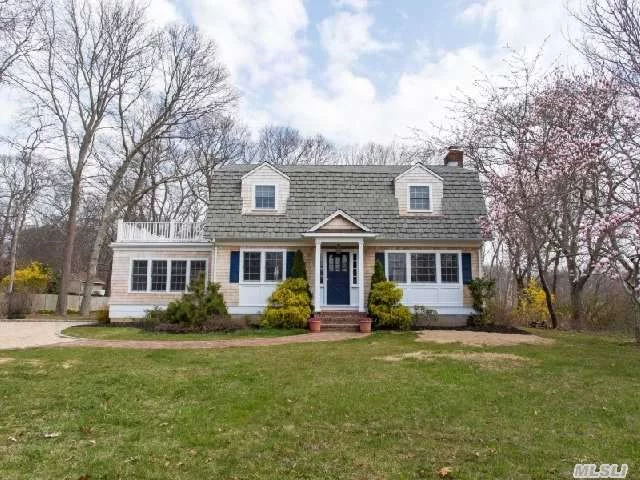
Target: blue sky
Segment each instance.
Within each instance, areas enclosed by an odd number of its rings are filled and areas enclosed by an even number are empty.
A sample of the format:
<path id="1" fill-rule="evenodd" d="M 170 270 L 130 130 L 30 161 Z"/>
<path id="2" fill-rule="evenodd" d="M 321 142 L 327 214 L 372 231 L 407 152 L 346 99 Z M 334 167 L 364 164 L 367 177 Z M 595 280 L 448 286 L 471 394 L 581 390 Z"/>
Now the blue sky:
<path id="1" fill-rule="evenodd" d="M 495 76 L 504 71 L 505 46 L 534 55 L 545 41 L 544 62 L 561 61 L 575 62 L 577 57 L 566 40 L 577 33 L 565 6 L 566 0 L 197 0 L 149 0 L 149 10 L 154 22 L 188 21 L 197 25 L 218 43 L 220 59 L 228 66 L 232 81 L 241 94 L 239 116 L 254 132 L 267 123 L 290 125 L 309 135 L 320 133 L 339 143 L 391 142 L 405 139 L 414 128 L 429 130 L 435 125 L 447 125 L 451 98 L 459 92 L 474 94 L 474 82 L 484 72 Z M 580 0 L 569 0 L 573 5 Z M 5 95 L 4 104 L 10 103 Z"/>

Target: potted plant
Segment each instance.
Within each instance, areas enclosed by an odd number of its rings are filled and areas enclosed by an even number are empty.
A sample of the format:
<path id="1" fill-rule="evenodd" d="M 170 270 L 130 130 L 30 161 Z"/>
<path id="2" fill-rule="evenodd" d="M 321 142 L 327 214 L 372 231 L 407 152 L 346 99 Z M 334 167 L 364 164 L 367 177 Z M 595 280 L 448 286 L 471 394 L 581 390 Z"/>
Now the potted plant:
<path id="1" fill-rule="evenodd" d="M 371 318 L 366 317 L 368 318 L 364 318 L 359 321 L 359 329 L 361 333 L 371 333 L 371 326 L 372 322 Z"/>
<path id="2" fill-rule="evenodd" d="M 317 333 L 321 331 L 321 323 L 320 318 L 318 318 L 314 316 L 312 316 L 309 320 L 309 328 L 312 334 L 313 333 Z"/>

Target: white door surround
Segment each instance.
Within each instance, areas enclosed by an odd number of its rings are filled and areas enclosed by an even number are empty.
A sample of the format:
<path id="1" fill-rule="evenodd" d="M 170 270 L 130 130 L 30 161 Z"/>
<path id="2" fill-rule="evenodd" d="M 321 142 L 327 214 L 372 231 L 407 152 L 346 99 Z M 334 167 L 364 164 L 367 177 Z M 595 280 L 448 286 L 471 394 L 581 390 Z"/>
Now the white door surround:
<path id="1" fill-rule="evenodd" d="M 364 237 L 356 237 L 351 235 L 347 236 L 337 235 L 332 237 L 318 236 L 315 239 L 314 283 L 314 304 L 315 312 L 319 312 L 323 310 L 337 308 L 337 306 L 327 307 L 325 301 L 321 284 L 321 271 L 320 267 L 323 255 L 322 244 L 338 244 L 342 247 L 351 247 L 355 244 L 357 247 L 357 283 L 358 287 L 357 310 L 360 312 L 365 312 L 364 295 Z M 325 270 L 325 282 L 324 287 L 326 293 L 326 267 Z M 348 305 L 340 309 L 349 309 Z M 326 256 L 328 249 L 324 251 Z M 351 278 L 351 270 L 349 274 Z"/>

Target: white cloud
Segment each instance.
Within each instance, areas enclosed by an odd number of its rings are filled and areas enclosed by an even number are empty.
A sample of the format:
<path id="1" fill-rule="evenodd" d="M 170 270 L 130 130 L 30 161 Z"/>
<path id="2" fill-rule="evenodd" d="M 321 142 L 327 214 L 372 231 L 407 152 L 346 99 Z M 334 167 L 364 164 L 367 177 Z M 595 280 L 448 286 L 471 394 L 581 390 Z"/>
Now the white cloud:
<path id="1" fill-rule="evenodd" d="M 328 54 L 332 63 L 343 65 L 350 65 L 363 54 L 380 52 L 397 49 L 401 46 L 395 42 L 383 42 L 376 39 L 371 35 L 370 30 L 374 23 L 373 15 L 362 12 L 355 13 L 339 12 L 334 15 L 323 20 L 319 27 L 321 38 L 321 44 Z"/>
<path id="2" fill-rule="evenodd" d="M 191 0 L 189 4 L 194 21 L 218 42 L 222 59 L 233 74 L 238 76 L 247 72 L 251 87 L 257 87 L 274 79 L 285 77 L 305 69 L 308 61 L 302 53 L 305 40 L 299 34 L 306 29 L 308 21 L 305 9 L 301 0 L 280 1 L 276 0 L 268 0 L 257 2 L 246 0 L 225 1 Z"/>
<path id="3" fill-rule="evenodd" d="M 357 11 L 365 10 L 368 6 L 368 0 L 333 0 L 334 7 L 339 8 L 350 8 Z"/>
<path id="4" fill-rule="evenodd" d="M 160 26 L 173 22 L 178 21 L 180 17 L 173 3 L 168 0 L 151 0 L 148 4 L 147 10 L 150 21 Z"/>
<path id="5" fill-rule="evenodd" d="M 411 127 L 426 128 L 445 119 L 449 100 L 457 91 L 472 92 L 480 72 L 497 73 L 504 71 L 505 46 L 535 54 L 546 40 L 545 53 L 548 62 L 559 55 L 574 59 L 565 36 L 572 34 L 570 17 L 560 0 L 474 0 L 455 17 L 460 28 L 484 29 L 486 35 L 495 38 L 488 44 L 470 44 L 454 49 L 434 51 L 426 39 L 417 38 L 411 47 L 381 38 L 378 33 L 385 20 L 374 16 L 365 0 L 333 0 L 335 11 L 328 17 L 310 25 L 302 0 L 252 2 L 248 0 L 189 0 L 194 20 L 218 41 L 222 59 L 229 67 L 237 84 L 245 94 L 241 112 L 243 119 L 256 129 L 267 123 L 290 124 L 308 134 L 321 133 L 335 140 L 345 142 L 390 141 L 407 135 Z M 411 60 L 412 71 L 396 72 L 397 81 L 388 91 L 380 92 L 372 80 L 379 72 L 366 70 L 359 61 L 365 56 L 386 55 L 392 54 Z M 319 43 L 312 46 L 327 55 L 327 64 L 321 67 L 315 62 L 318 57 L 309 55 L 308 42 L 315 27 L 319 33 Z"/>

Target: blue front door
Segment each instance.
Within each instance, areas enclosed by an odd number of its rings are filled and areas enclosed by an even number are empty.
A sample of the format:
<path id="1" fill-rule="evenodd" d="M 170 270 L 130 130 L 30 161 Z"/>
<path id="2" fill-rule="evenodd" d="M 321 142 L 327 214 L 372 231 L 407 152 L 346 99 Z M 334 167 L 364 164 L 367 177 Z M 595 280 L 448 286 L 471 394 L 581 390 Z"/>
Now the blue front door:
<path id="1" fill-rule="evenodd" d="M 327 304 L 332 305 L 350 305 L 349 269 L 349 253 L 327 252 Z"/>

